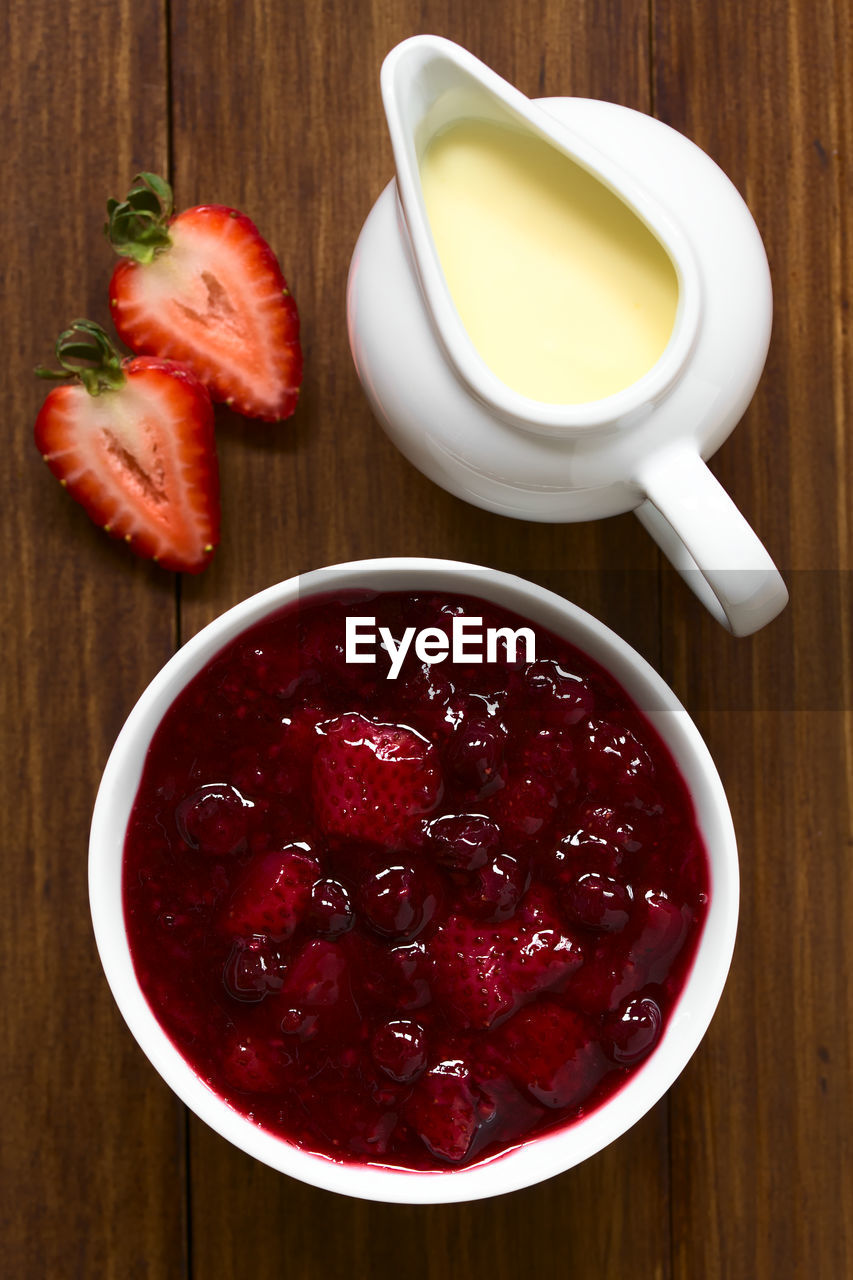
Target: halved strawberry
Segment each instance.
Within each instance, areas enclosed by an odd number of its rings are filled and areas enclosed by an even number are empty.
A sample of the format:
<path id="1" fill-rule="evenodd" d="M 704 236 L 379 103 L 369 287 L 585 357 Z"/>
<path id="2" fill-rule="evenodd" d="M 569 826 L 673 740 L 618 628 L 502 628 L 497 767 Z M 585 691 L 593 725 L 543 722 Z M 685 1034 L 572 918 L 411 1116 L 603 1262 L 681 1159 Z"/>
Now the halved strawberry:
<path id="1" fill-rule="evenodd" d="M 313 788 L 316 816 L 324 832 L 393 848 L 401 842 L 415 819 L 433 809 L 441 796 L 442 782 L 436 749 L 417 732 L 404 726 L 375 722 L 355 713 L 347 713 L 321 726 L 324 735 L 315 754 L 313 768 Z"/>
<path id="2" fill-rule="evenodd" d="M 79 384 L 54 388 L 47 397 L 35 423 L 35 442 L 51 470 L 96 523 L 114 537 L 125 540 L 133 551 L 175 571 L 199 572 L 206 567 L 219 539 L 219 485 L 211 403 L 207 391 L 188 367 L 171 361 L 147 358 L 121 359 L 99 325 L 80 319 L 61 335 L 55 348 L 61 371 L 36 370 L 40 377 L 77 378 Z"/>
<path id="3" fill-rule="evenodd" d="M 174 216 L 171 186 L 153 174 L 139 174 L 125 202 L 109 200 L 106 233 L 117 252 L 125 258 L 114 270 L 109 293 L 114 324 L 123 341 L 136 352 L 182 360 L 191 366 L 216 401 L 222 401 L 246 416 L 272 421 L 290 417 L 296 406 L 302 375 L 298 310 L 273 252 L 252 221 L 239 211 L 219 205 L 201 205 Z"/>

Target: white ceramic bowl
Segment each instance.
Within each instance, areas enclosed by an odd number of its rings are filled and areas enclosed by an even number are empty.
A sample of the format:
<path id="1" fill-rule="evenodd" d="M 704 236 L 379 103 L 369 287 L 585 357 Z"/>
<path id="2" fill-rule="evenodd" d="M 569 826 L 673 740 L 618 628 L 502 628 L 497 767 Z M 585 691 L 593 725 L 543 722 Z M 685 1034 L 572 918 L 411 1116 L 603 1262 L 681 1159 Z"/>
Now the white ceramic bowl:
<path id="1" fill-rule="evenodd" d="M 722 991 L 734 947 L 739 897 L 736 844 L 729 808 L 716 768 L 694 724 L 660 676 L 625 642 L 585 612 L 545 589 L 502 572 L 450 561 L 396 558 L 333 566 L 277 584 L 234 607 L 195 635 L 164 667 L 141 696 L 120 733 L 104 771 L 91 827 L 89 869 L 90 903 L 97 945 L 110 987 L 127 1024 L 150 1061 L 179 1097 L 208 1125 L 248 1154 L 307 1183 L 360 1198 L 403 1203 L 434 1203 L 475 1200 L 534 1184 L 572 1167 L 618 1138 L 657 1102 L 684 1068 L 708 1027 Z M 570 641 L 612 673 L 655 726 L 677 762 L 689 788 L 710 859 L 711 886 L 709 911 L 691 971 L 657 1048 L 617 1094 L 585 1118 L 478 1166 L 439 1172 L 413 1172 L 344 1164 L 305 1152 L 261 1129 L 239 1114 L 202 1082 L 161 1029 L 137 982 L 125 932 L 122 899 L 122 860 L 125 833 L 151 737 L 174 698 L 211 658 L 242 631 L 285 604 L 307 596 L 357 586 L 376 590 L 447 591 L 479 596 L 509 608 Z"/>

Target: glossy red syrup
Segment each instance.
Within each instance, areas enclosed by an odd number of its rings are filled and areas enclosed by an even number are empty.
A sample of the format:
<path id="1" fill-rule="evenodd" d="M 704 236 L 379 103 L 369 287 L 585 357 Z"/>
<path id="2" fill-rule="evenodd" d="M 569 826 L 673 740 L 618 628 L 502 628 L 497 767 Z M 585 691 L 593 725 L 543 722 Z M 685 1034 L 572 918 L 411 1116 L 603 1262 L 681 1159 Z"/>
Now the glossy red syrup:
<path id="1" fill-rule="evenodd" d="M 385 594 L 295 604 L 244 633 L 204 669 L 174 702 L 153 738 L 125 840 L 123 907 L 137 978 L 163 1028 L 199 1076 L 244 1116 L 294 1144 L 340 1161 L 441 1170 L 477 1161 L 586 1114 L 613 1094 L 654 1049 L 689 971 L 709 901 L 709 866 L 686 787 L 659 736 L 611 676 L 570 645 L 537 626 L 537 659 L 474 664 L 423 663 L 410 651 L 397 680 L 387 680 L 388 654 L 375 666 L 344 662 L 345 616 L 375 616 L 398 640 L 406 626 L 450 628 L 454 614 L 482 617 L 486 626 L 522 626 L 524 619 L 471 597 Z"/>

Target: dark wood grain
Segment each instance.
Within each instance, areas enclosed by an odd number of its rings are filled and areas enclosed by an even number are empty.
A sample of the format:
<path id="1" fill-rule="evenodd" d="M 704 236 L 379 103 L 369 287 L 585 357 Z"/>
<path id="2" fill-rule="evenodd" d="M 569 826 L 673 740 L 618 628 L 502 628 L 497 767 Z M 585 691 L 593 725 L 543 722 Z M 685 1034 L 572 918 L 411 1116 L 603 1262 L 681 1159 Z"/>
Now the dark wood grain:
<path id="1" fill-rule="evenodd" d="M 223 1280 L 354 1275 L 456 1280 L 541 1274 L 605 1280 L 837 1280 L 853 1274 L 850 997 L 853 728 L 849 415 L 853 390 L 849 305 L 853 65 L 849 3 L 738 6 L 732 0 L 443 3 L 438 0 L 287 0 L 9 2 L 2 14 L 4 61 L 0 105 L 6 126 L 1 277 L 8 369 L 7 461 L 0 477 L 5 672 L 0 693 L 5 927 L 0 936 L 3 1132 L 0 1142 L 0 1272 L 15 1277 Z M 668 1098 L 608 1151 L 557 1179 L 494 1202 L 430 1208 L 374 1205 L 317 1192 L 246 1158 L 185 1113 L 135 1047 L 111 1001 L 92 942 L 86 899 L 86 831 L 100 771 L 124 715 L 175 645 L 236 600 L 291 574 L 343 560 L 389 553 L 448 556 L 513 570 L 565 593 L 619 631 L 670 679 L 707 738 L 730 796 L 741 848 L 744 909 L 732 976 L 709 1035 Z M 343 307 L 349 258 L 361 224 L 393 168 L 377 86 L 380 61 L 398 40 L 422 30 L 455 38 L 530 95 L 598 96 L 657 114 L 706 148 L 747 198 L 768 246 L 777 309 L 769 363 L 752 408 L 712 466 L 788 574 L 793 598 L 785 616 L 752 640 L 733 641 L 702 611 L 630 516 L 583 526 L 542 526 L 482 513 L 437 489 L 400 457 L 371 418 L 349 356 Z M 180 205 L 212 200 L 245 208 L 278 252 L 301 311 L 306 361 L 304 396 L 290 425 L 265 428 L 219 413 L 224 539 L 210 570 L 180 584 L 105 539 L 44 471 L 30 440 L 41 392 L 30 373 L 74 314 L 105 321 L 110 258 L 100 234 L 104 201 L 142 167 L 170 171 Z"/>
<path id="2" fill-rule="evenodd" d="M 86 846 L 92 803 L 109 747 L 134 699 L 171 651 L 174 634 L 174 580 L 134 560 L 90 523 L 50 476 L 32 444 L 32 423 L 45 390 L 31 374 L 36 362 L 50 362 L 55 336 L 77 314 L 108 323 L 106 288 L 112 263 L 101 233 L 106 195 L 119 189 L 142 163 L 167 165 L 165 28 L 159 4 L 69 0 L 69 4 L 15 3 L 4 8 L 4 71 L 0 81 L 4 134 L 4 194 L 0 213 L 6 385 L 4 465 L 0 474 L 0 543 L 4 553 L 2 698 L 3 928 L 0 932 L 0 1092 L 4 1109 L 0 1155 L 1 1271 L 11 1277 L 176 1277 L 184 1275 L 183 1114 L 129 1037 L 106 987 L 93 943 L 87 905 Z"/>
<path id="3" fill-rule="evenodd" d="M 664 672 L 696 714 L 726 784 L 740 841 L 743 896 L 738 948 L 726 994 L 704 1047 L 672 1093 L 674 1276 L 684 1280 L 698 1275 L 839 1277 L 853 1274 L 849 1081 L 851 1068 L 850 1001 L 853 943 L 849 922 L 853 820 L 851 805 L 851 533 L 849 521 L 853 459 L 848 442 L 852 354 L 849 324 L 851 172 L 844 162 L 853 141 L 850 8 L 843 3 L 815 8 L 763 5 L 747 22 L 742 6 L 725 2 L 656 7 L 654 32 L 655 102 L 659 115 L 706 148 L 744 193 L 763 234 L 775 285 L 774 335 L 763 382 L 743 423 L 713 465 L 790 579 L 791 605 L 782 619 L 748 642 L 732 641 L 696 607 L 679 608 L 680 587 L 665 576 Z"/>

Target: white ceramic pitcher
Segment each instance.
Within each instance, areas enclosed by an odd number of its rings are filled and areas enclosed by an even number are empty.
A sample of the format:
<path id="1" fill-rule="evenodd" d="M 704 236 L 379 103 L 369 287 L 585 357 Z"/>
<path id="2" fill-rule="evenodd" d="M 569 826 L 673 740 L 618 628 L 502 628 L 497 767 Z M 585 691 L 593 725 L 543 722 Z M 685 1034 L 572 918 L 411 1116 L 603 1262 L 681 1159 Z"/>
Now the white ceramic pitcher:
<path id="1" fill-rule="evenodd" d="M 760 235 L 743 200 L 716 164 L 689 140 L 652 117 L 606 102 L 566 97 L 531 101 L 467 52 L 443 38 L 418 35 L 395 47 L 383 63 L 381 82 L 397 173 L 378 199 L 358 239 L 349 274 L 347 308 L 350 342 L 357 371 L 376 415 L 390 437 L 413 464 L 442 487 L 483 508 L 520 518 L 555 522 L 585 520 L 632 510 L 714 615 L 737 636 L 753 633 L 777 615 L 787 601 L 787 589 L 762 544 L 703 461 L 727 438 L 751 400 L 767 355 L 772 309 L 769 271 Z M 614 394 L 583 404 L 556 404 L 529 398 L 503 383 L 478 353 L 451 298 L 430 227 L 421 182 L 423 158 L 434 139 L 459 121 L 474 119 L 529 132 L 578 164 L 618 196 L 662 244 L 676 272 L 678 302 L 669 343 L 646 375 Z"/>

